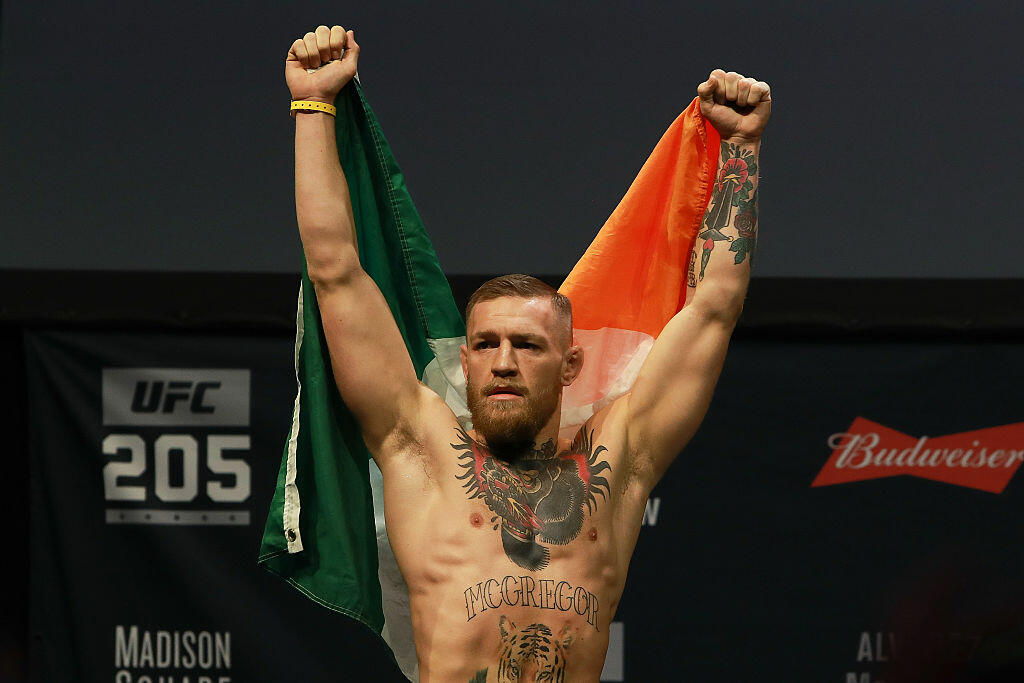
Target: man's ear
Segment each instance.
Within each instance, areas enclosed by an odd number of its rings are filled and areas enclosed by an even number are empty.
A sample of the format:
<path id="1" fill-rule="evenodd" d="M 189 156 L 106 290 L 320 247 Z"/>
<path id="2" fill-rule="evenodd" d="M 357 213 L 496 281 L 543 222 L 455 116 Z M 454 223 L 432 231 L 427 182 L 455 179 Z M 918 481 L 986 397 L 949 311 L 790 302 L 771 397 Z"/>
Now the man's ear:
<path id="1" fill-rule="evenodd" d="M 464 375 L 464 379 L 468 380 L 468 359 L 467 344 L 460 345 L 460 359 L 461 365 Z"/>
<path id="2" fill-rule="evenodd" d="M 563 386 L 568 386 L 572 384 L 578 376 L 583 367 L 584 355 L 583 347 L 577 343 L 568 348 L 565 354 L 563 364 L 562 382 Z"/>

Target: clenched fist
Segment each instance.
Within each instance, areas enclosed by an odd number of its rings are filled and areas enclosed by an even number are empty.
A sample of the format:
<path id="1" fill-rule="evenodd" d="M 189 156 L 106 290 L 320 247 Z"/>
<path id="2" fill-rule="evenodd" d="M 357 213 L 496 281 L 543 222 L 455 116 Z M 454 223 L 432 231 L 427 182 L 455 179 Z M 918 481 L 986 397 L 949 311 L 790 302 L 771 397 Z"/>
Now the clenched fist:
<path id="1" fill-rule="evenodd" d="M 770 86 L 766 83 L 731 71 L 727 73 L 720 69 L 715 69 L 710 74 L 708 80 L 698 86 L 697 91 L 700 101 L 701 113 L 718 131 L 722 139 L 734 142 L 753 142 L 759 140 L 769 118 L 771 110 Z"/>
<path id="2" fill-rule="evenodd" d="M 337 25 L 330 28 L 322 24 L 313 32 L 306 33 L 304 37 L 295 41 L 288 52 L 285 69 L 285 77 L 293 100 L 314 100 L 332 103 L 340 89 L 356 74 L 359 47 L 354 38 L 354 32 Z"/>

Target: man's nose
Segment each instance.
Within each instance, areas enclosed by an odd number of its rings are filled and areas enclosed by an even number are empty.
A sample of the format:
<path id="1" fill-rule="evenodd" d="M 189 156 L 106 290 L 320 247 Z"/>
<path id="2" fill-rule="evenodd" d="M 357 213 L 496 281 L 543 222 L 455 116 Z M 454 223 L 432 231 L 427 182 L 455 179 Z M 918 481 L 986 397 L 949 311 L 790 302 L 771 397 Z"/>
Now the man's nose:
<path id="1" fill-rule="evenodd" d="M 510 342 L 505 341 L 500 344 L 492 366 L 492 373 L 498 376 L 514 376 L 517 372 L 517 365 L 513 348 Z"/>

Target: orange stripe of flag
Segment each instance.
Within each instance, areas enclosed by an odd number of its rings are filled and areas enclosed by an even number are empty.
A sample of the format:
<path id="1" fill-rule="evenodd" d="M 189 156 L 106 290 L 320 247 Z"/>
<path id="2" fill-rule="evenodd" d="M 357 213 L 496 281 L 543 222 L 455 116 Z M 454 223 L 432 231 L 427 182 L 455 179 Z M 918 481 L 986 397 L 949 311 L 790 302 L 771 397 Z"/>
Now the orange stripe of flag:
<path id="1" fill-rule="evenodd" d="M 571 299 L 574 311 L 574 327 L 578 329 L 598 329 L 606 327 L 640 331 L 656 337 L 685 302 L 688 259 L 710 196 L 711 182 L 717 167 L 719 136 L 713 126 L 705 125 L 696 97 L 666 131 L 623 198 L 559 290 Z"/>

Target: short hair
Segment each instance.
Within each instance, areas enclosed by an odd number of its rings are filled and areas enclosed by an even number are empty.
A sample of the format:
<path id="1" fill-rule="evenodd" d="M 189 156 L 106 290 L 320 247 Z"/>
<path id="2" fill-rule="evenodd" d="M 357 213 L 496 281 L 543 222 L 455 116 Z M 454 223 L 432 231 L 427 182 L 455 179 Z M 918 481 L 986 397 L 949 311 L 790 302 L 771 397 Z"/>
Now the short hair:
<path id="1" fill-rule="evenodd" d="M 496 277 L 482 284 L 471 296 L 466 307 L 465 316 L 468 325 L 472 309 L 478 303 L 503 297 L 532 298 L 550 298 L 557 319 L 567 323 L 568 338 L 571 345 L 572 333 L 572 307 L 570 299 L 542 281 L 532 276 L 523 274 L 510 274 Z"/>

